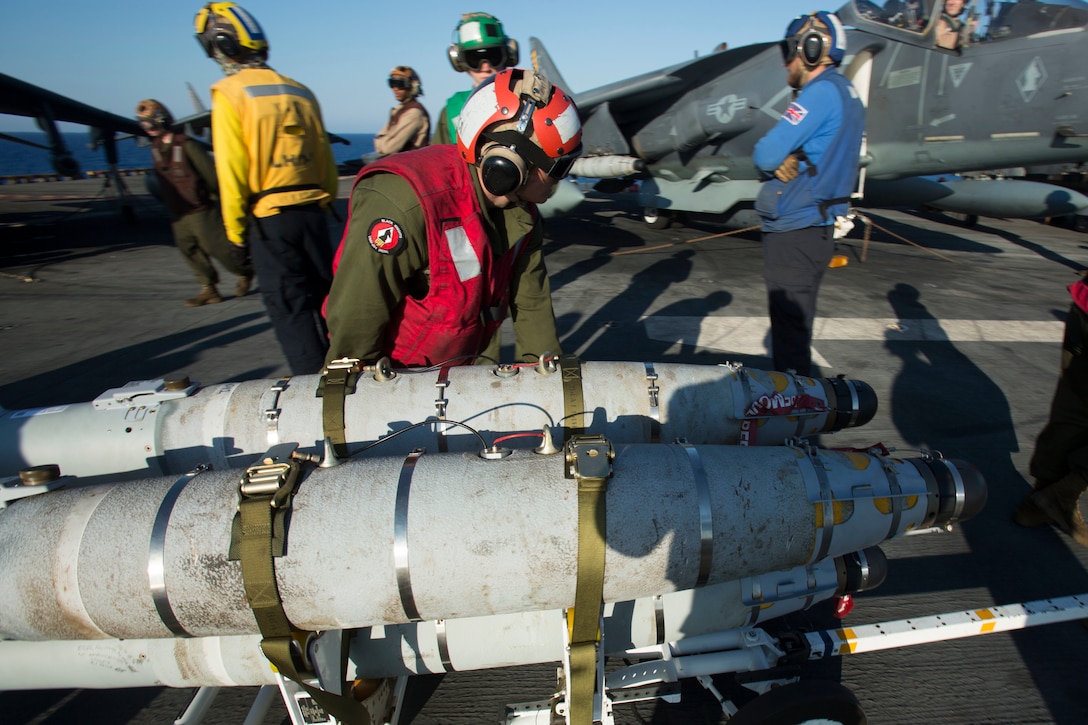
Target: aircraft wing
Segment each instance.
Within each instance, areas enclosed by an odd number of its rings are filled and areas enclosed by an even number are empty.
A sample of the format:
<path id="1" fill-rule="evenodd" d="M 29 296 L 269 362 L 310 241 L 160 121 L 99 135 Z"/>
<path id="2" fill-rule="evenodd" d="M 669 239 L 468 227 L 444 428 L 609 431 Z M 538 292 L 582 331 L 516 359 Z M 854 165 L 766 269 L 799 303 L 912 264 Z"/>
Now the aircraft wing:
<path id="1" fill-rule="evenodd" d="M 578 93 L 566 85 L 554 62 L 539 39 L 531 36 L 530 45 L 534 67 L 555 83 L 572 95 L 581 115 L 585 118 L 594 112 L 597 107 L 607 103 L 613 111 L 633 110 L 669 97 L 678 95 L 689 88 L 702 83 L 708 75 L 720 73 L 742 63 L 774 43 L 757 44 L 716 52 L 668 67 Z"/>
<path id="2" fill-rule="evenodd" d="M 539 39 L 531 36 L 530 44 L 533 66 L 573 96 L 583 124 L 583 142 L 585 156 L 630 154 L 632 150 L 627 137 L 620 128 L 645 116 L 646 108 L 666 104 L 704 83 L 707 77 L 716 77 L 740 66 L 776 43 L 761 43 L 734 49 L 722 50 L 668 67 L 578 93 L 565 86 L 557 67 Z M 605 177 L 613 175 L 607 170 L 602 169 L 598 173 Z M 592 175 L 583 169 L 582 175 Z"/>
<path id="3" fill-rule="evenodd" d="M 0 73 L 0 113 L 76 123 L 108 131 L 119 131 L 143 136 L 143 132 L 136 120 L 105 111 L 9 76 Z"/>

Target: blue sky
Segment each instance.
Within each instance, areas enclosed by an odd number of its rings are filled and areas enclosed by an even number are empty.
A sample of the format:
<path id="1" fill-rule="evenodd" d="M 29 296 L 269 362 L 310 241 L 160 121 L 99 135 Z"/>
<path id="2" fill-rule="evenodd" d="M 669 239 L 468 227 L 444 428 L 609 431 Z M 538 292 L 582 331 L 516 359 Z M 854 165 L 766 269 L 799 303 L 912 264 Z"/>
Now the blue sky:
<path id="1" fill-rule="evenodd" d="M 731 47 L 778 39 L 792 17 L 818 9 L 836 10 L 841 1 L 823 7 L 810 0 L 777 0 L 770 2 L 687 0 L 671 3 L 661 1 L 555 0 L 546 3 L 466 4 L 435 0 L 368 2 L 361 0 L 316 0 L 297 2 L 251 0 L 240 4 L 259 20 L 271 44 L 270 66 L 310 86 L 319 98 L 329 130 L 345 133 L 375 133 L 382 125 L 394 100 L 385 82 L 390 69 L 401 64 L 413 66 L 421 76 L 425 95 L 420 99 L 435 119 L 446 97 L 470 84 L 467 75 L 454 72 L 446 58 L 451 36 L 462 12 L 479 11 L 494 13 L 521 47 L 521 65 L 529 65 L 528 37 L 540 38 L 575 93 L 687 60 L 725 41 Z M 193 37 L 193 19 L 201 3 L 172 0 L 53 0 L 7 4 L 0 33 L 0 72 L 120 115 L 131 116 L 137 100 L 155 96 L 180 117 L 194 111 L 185 84 L 190 82 L 207 105 L 209 86 L 222 76 L 216 64 L 205 56 Z M 0 131 L 38 131 L 32 119 L 0 115 Z M 82 130 L 63 123 L 62 130 Z"/>

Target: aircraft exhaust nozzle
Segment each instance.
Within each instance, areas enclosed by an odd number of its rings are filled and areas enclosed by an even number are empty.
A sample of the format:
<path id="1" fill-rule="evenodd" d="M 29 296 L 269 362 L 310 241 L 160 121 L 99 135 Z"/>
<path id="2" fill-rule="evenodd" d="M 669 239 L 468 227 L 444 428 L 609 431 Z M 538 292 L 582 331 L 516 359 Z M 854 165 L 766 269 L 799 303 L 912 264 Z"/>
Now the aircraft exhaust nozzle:
<path id="1" fill-rule="evenodd" d="M 351 460 L 333 468 L 305 465 L 288 521 L 286 553 L 275 561 L 276 584 L 288 619 L 300 630 L 318 631 L 564 609 L 574 605 L 577 577 L 579 481 L 569 475 L 571 455 L 544 456 L 522 449 L 497 458 L 465 453 L 413 453 L 409 456 Z M 977 511 L 986 495 L 983 479 L 973 468 L 942 459 L 900 459 L 869 451 L 841 451 L 793 446 L 751 447 L 678 443 L 618 445 L 606 479 L 603 602 L 622 602 L 687 591 L 801 567 L 873 547 L 890 538 L 954 522 Z M 239 562 L 229 558 L 242 481 L 258 480 L 231 470 L 199 469 L 182 476 L 53 490 L 12 501 L 0 514 L 0 639 L 30 640 L 171 638 L 255 634 L 258 630 L 246 598 Z"/>
<path id="2" fill-rule="evenodd" d="M 0 679 L 6 689 L 81 688 L 244 686 L 276 684 L 275 676 L 260 648 L 260 634 L 169 639 L 105 640 L 0 641 Z M 876 561 L 887 562 L 879 548 L 872 548 L 805 566 L 679 592 L 605 605 L 602 645 L 607 656 L 622 657 L 631 649 L 650 647 L 698 635 L 751 626 L 809 608 L 832 597 L 876 586 Z M 561 610 L 545 611 L 400 624 L 354 631 L 349 647 L 350 669 L 358 678 L 377 678 L 484 669 L 562 661 L 565 642 L 554 634 L 562 629 L 566 614 Z"/>
<path id="3" fill-rule="evenodd" d="M 480 432 L 488 443 L 507 432 L 549 430 L 561 436 L 564 425 L 607 436 L 614 444 L 684 440 L 694 444 L 779 445 L 785 441 L 864 425 L 874 417 L 878 403 L 871 385 L 844 377 L 814 378 L 731 365 L 613 362 L 586 362 L 575 364 L 522 367 L 459 366 L 444 371 L 402 372 L 381 381 L 371 372 L 359 374 L 354 393 L 344 397 L 344 436 L 350 451 L 400 432 L 373 449 L 372 455 L 402 455 L 422 446 L 431 451 L 479 451 L 480 439 L 450 421 L 459 421 Z M 278 440 L 296 442 L 302 451 L 320 456 L 324 449 L 323 398 L 317 396 L 319 375 L 201 386 L 186 379 L 139 381 L 106 391 L 92 402 L 18 411 L 0 411 L 0 473 L 13 475 L 24 467 L 57 463 L 64 475 L 78 476 L 87 483 L 184 473 L 206 463 L 218 468 L 244 466 Z M 573 410 L 565 395 L 565 374 L 579 377 L 582 404 Z M 411 424 L 434 422 L 409 430 Z"/>
<path id="4" fill-rule="evenodd" d="M 640 158 L 628 156 L 610 155 L 606 156 L 584 156 L 576 159 L 571 168 L 571 174 L 580 177 L 609 179 L 607 178 L 619 178 L 643 173 L 646 168 L 645 162 Z"/>

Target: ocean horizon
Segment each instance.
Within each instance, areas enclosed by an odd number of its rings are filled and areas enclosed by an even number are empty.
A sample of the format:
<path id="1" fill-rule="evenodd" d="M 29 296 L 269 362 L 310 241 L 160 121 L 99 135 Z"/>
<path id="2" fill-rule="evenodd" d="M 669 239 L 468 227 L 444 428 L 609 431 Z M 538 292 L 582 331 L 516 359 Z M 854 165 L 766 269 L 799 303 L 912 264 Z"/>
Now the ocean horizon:
<path id="1" fill-rule="evenodd" d="M 0 138 L 0 177 L 55 173 L 51 161 L 51 155 L 47 149 L 37 148 Z M 100 149 L 92 150 L 87 147 L 89 134 L 77 132 L 61 133 L 67 147 L 84 173 L 105 171 L 107 167 L 104 150 Z M 375 134 L 336 134 L 349 141 L 350 145 L 336 143 L 332 145 L 334 156 L 338 164 L 358 160 L 363 155 L 374 151 L 373 141 Z M 119 169 L 138 169 L 147 168 L 151 166 L 150 147 L 137 145 L 135 138 L 117 142 Z M 15 137 L 41 145 L 48 146 L 48 135 L 43 132 L 3 132 L 3 136 Z"/>

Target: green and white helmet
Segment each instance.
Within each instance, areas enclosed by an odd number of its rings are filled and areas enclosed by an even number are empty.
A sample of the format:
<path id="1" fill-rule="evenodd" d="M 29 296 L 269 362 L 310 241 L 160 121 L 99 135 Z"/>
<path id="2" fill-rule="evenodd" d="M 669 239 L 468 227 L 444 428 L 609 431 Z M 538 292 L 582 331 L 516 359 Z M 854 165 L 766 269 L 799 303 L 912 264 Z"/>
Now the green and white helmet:
<path id="1" fill-rule="evenodd" d="M 506 36 L 501 21 L 488 13 L 468 13 L 463 15 L 459 24 L 453 32 L 453 38 L 449 50 L 449 59 L 452 66 L 458 73 L 479 70 L 485 61 L 496 71 L 517 65 L 519 57 L 517 42 Z"/>

